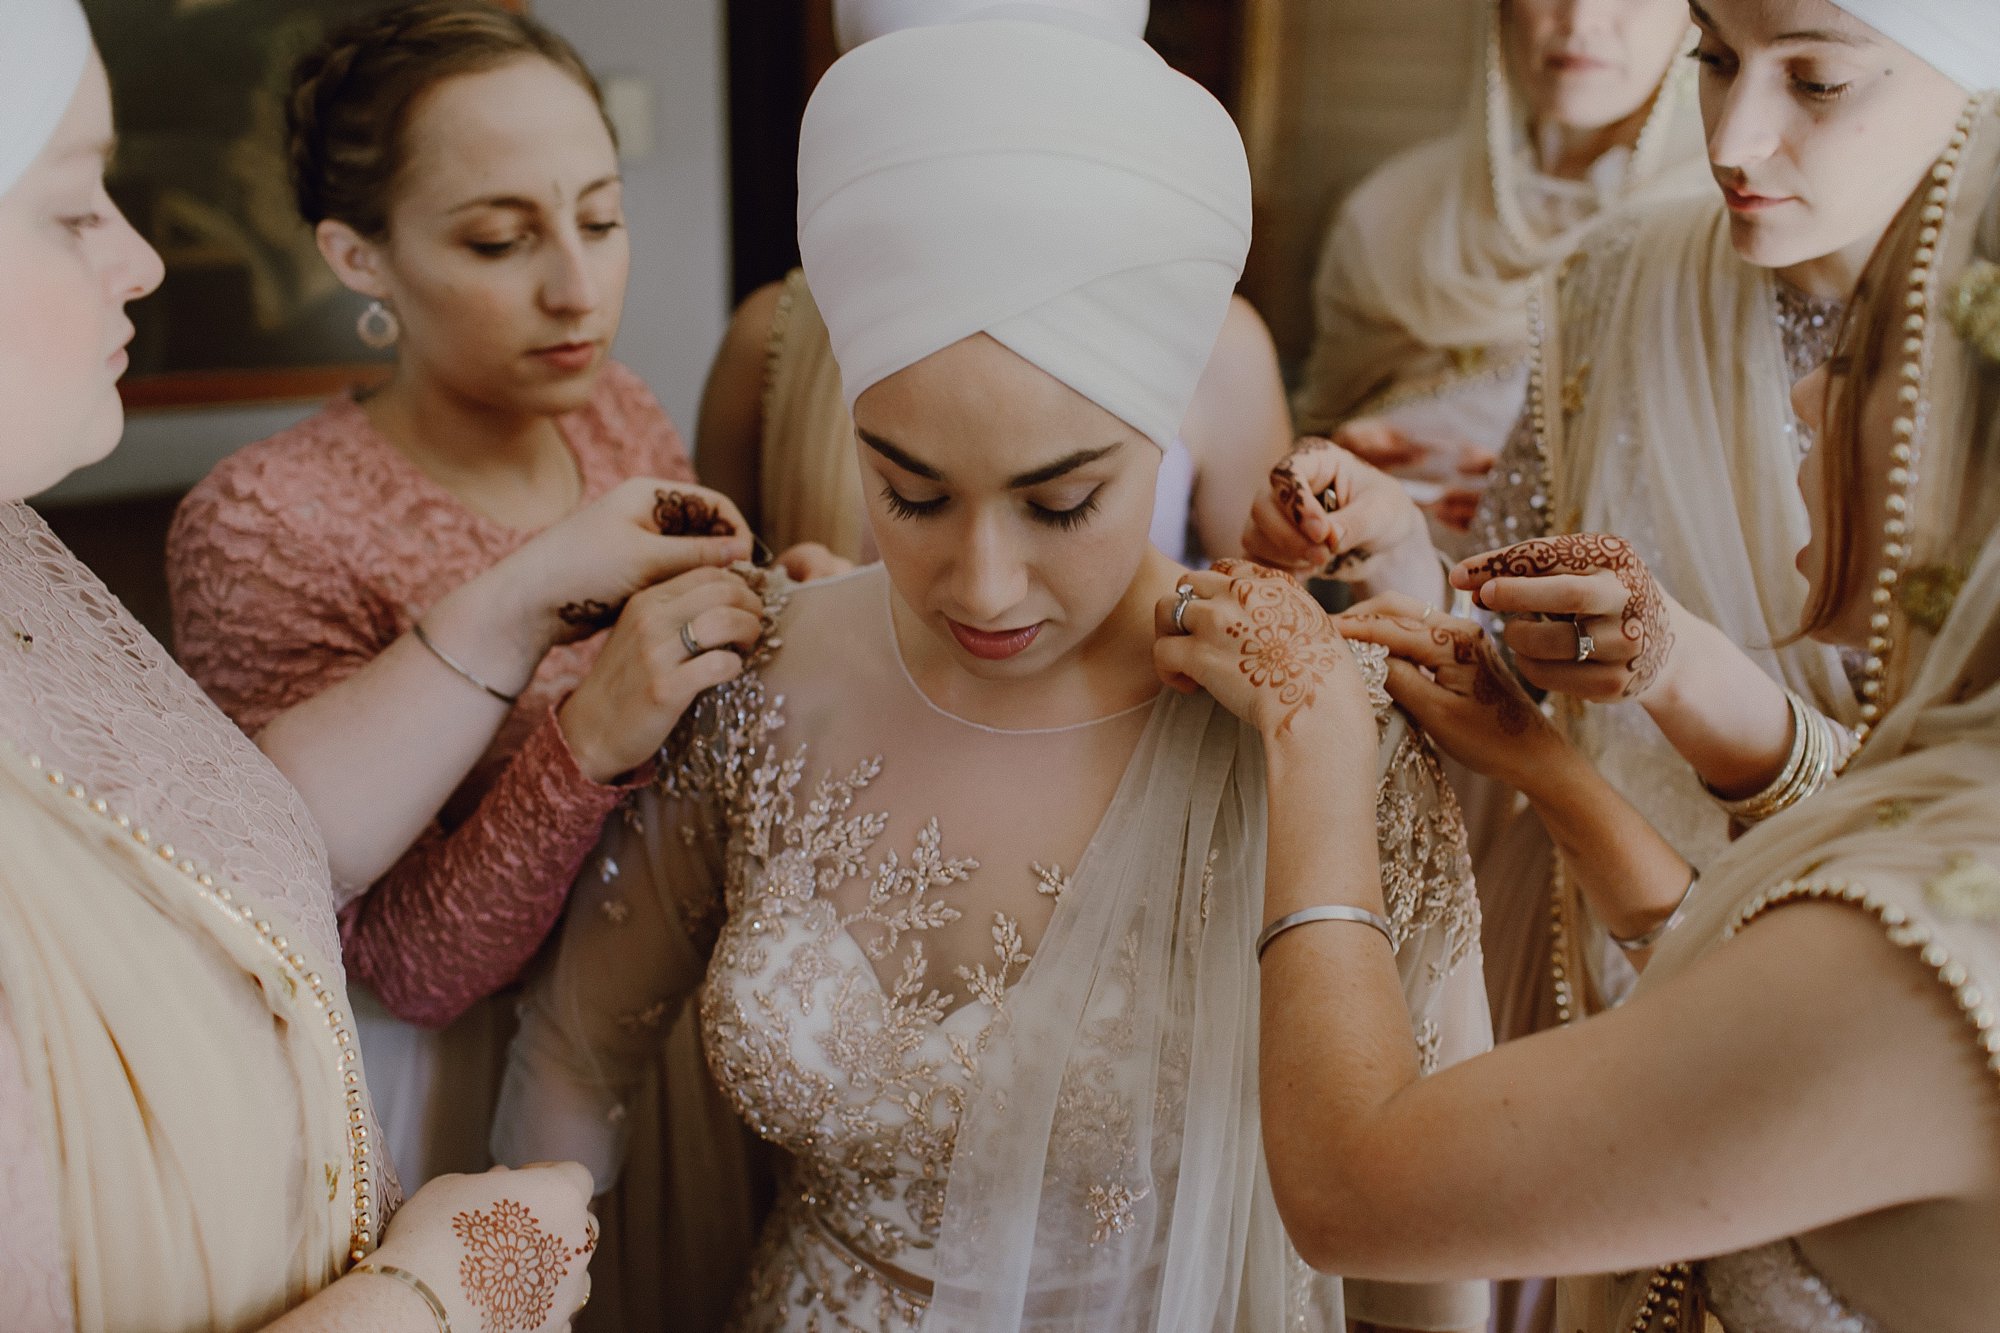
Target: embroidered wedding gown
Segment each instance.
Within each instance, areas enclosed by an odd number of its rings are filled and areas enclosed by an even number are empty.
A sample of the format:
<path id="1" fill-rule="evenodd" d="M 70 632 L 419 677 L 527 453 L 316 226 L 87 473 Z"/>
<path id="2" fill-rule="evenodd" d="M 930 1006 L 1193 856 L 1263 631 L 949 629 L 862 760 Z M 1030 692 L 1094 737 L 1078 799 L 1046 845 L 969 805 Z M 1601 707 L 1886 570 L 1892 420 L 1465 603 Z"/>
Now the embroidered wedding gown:
<path id="1" fill-rule="evenodd" d="M 662 781 L 614 821 L 578 889 L 557 955 L 528 992 L 496 1128 L 496 1153 L 507 1162 L 575 1156 L 607 1187 L 619 1167 L 624 1103 L 682 997 L 697 988 L 709 1065 L 739 1116 L 785 1155 L 780 1197 L 739 1300 L 734 1326 L 747 1330 L 908 1330 L 930 1328 L 1231 1329 L 1339 1326 L 1340 1284 L 1308 1275 L 1284 1242 L 1262 1173 L 1255 1099 L 1256 996 L 1253 942 L 1260 920 L 1265 820 L 1262 757 L 1255 738 L 1208 699 L 1170 693 L 1080 726 L 1000 731 L 955 717 L 928 699 L 903 665 L 886 574 L 873 567 L 794 590 L 778 611 L 768 660 L 703 700 Z M 1460 818 L 1427 747 L 1387 703 L 1381 655 L 1358 647 L 1383 726 L 1380 754 L 1353 756 L 1381 773 L 1380 841 L 1401 969 L 1429 1069 L 1489 1046 L 1476 910 Z M 1483 1320 L 1484 1290 L 1347 1284 L 1348 1312 L 1388 1323 L 1450 1328 Z"/>

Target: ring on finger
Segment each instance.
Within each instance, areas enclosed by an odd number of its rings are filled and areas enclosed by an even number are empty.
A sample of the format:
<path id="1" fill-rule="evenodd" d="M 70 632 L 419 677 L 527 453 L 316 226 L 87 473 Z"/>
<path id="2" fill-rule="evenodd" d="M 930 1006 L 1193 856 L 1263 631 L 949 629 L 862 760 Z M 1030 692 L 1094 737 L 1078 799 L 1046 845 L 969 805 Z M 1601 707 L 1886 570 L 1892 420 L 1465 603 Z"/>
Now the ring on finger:
<path id="1" fill-rule="evenodd" d="M 1572 622 L 1572 627 L 1576 637 L 1575 654 L 1574 662 L 1579 664 L 1589 662 L 1593 657 L 1595 650 L 1594 637 L 1583 628 L 1581 622 Z"/>
<path id="2" fill-rule="evenodd" d="M 679 633 L 680 640 L 690 659 L 698 657 L 710 650 L 696 639 L 692 633 L 692 620 L 682 624 Z"/>
<path id="3" fill-rule="evenodd" d="M 1198 598 L 1192 585 L 1184 582 L 1176 587 L 1176 601 L 1171 614 L 1171 621 L 1175 634 L 1185 636 L 1191 632 L 1184 625 L 1184 618 L 1190 604 Z"/>

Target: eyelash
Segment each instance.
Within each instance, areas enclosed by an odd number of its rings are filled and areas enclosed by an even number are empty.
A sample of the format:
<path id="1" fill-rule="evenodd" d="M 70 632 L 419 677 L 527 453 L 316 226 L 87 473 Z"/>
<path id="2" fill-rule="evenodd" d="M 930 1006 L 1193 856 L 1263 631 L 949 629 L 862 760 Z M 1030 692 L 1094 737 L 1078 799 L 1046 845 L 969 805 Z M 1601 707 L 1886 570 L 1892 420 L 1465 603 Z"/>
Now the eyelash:
<path id="1" fill-rule="evenodd" d="M 468 248 L 482 257 L 492 259 L 503 258 L 512 252 L 521 242 L 515 241 L 486 243 L 480 242 L 467 242 Z M 582 224 L 580 229 L 594 239 L 602 239 L 622 228 L 623 224 L 620 220 Z"/>
<path id="2" fill-rule="evenodd" d="M 1034 521 L 1061 531 L 1070 531 L 1087 521 L 1099 509 L 1099 486 L 1078 504 L 1066 510 L 1054 510 L 1030 503 L 1029 508 Z M 948 497 L 942 496 L 926 501 L 913 501 L 901 495 L 892 486 L 884 485 L 881 495 L 892 516 L 901 519 L 918 519 L 934 515 L 946 504 Z"/>
<path id="3" fill-rule="evenodd" d="M 1811 100 L 1821 102 L 1832 102 L 1846 95 L 1852 88 L 1852 83 L 1829 84 L 1812 82 L 1794 77 L 1791 82 L 1800 93 Z M 1688 53 L 1688 57 L 1719 77 L 1725 77 L 1731 72 L 1729 59 L 1718 53 L 1704 51 L 1698 47 Z"/>

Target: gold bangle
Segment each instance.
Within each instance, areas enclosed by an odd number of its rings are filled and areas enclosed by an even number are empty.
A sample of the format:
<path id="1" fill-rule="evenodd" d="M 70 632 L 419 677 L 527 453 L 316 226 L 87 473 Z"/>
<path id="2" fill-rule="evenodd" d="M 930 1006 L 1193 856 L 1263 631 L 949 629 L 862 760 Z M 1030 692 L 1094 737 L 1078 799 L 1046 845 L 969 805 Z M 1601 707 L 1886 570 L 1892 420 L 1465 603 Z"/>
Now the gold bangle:
<path id="1" fill-rule="evenodd" d="M 416 1292 L 427 1305 L 436 1322 L 439 1333 L 451 1333 L 452 1328 L 447 1309 L 429 1285 L 413 1273 L 399 1267 L 364 1262 L 351 1269 L 350 1274 L 377 1275 L 393 1279 L 406 1285 Z"/>

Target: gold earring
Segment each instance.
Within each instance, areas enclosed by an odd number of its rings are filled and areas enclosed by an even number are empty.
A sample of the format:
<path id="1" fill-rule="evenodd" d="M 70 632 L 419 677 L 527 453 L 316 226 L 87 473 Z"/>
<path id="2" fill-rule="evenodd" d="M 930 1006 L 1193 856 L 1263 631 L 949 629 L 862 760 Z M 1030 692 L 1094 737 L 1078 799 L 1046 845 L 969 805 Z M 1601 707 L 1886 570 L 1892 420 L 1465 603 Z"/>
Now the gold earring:
<path id="1" fill-rule="evenodd" d="M 357 334 L 363 345 L 378 351 L 391 347 L 399 340 L 401 332 L 400 323 L 395 314 L 381 300 L 373 300 L 357 321 Z"/>

